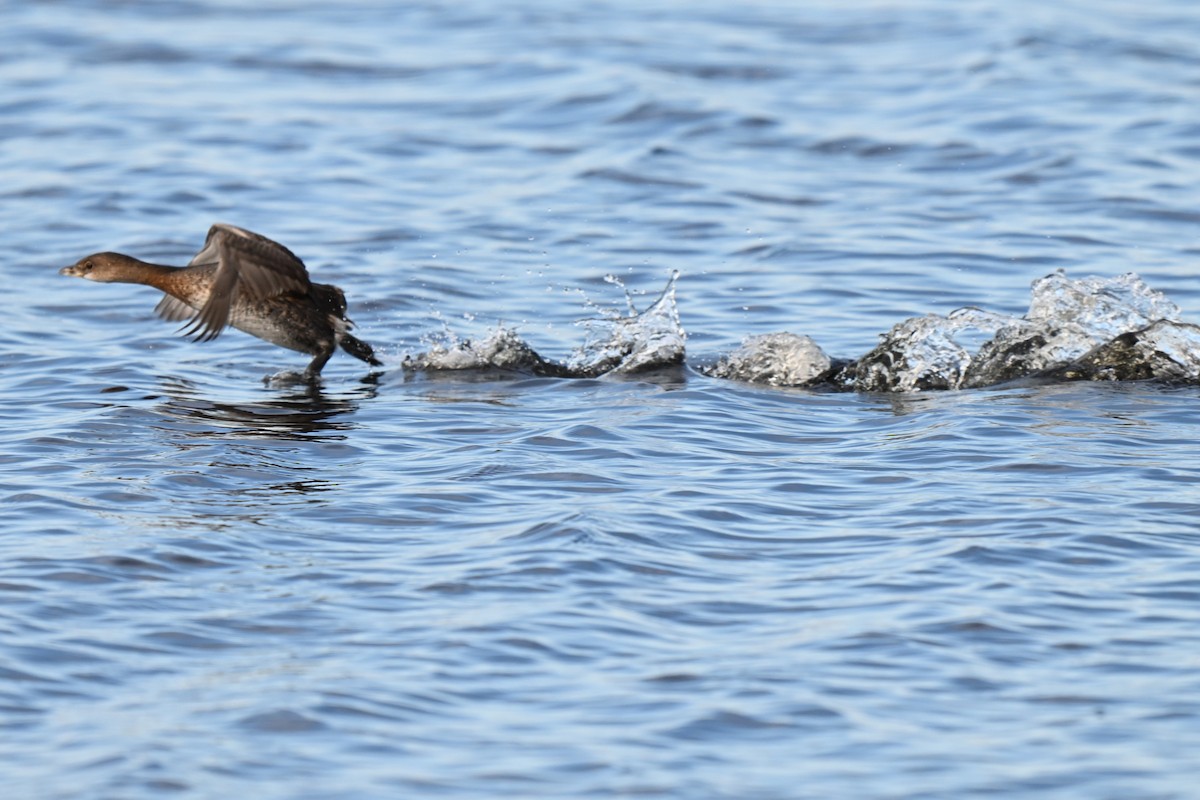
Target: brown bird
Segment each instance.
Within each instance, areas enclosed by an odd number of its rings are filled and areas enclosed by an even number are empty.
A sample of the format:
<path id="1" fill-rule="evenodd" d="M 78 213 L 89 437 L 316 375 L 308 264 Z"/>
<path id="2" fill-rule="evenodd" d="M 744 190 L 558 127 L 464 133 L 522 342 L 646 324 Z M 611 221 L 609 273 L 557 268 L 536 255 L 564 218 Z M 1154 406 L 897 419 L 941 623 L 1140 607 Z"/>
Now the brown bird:
<path id="1" fill-rule="evenodd" d="M 276 345 L 314 356 L 304 375 L 314 380 L 339 345 L 349 354 L 372 365 L 381 366 L 371 346 L 348 333 L 353 324 L 346 316 L 346 299 L 341 289 L 333 285 L 312 283 L 303 262 L 287 248 L 263 236 L 228 224 L 213 224 L 203 247 L 185 268 L 152 264 L 123 254 L 108 252 L 96 253 L 60 270 L 60 274 L 97 281 L 145 284 L 165 293 L 154 312 L 168 321 L 186 322 L 180 331 L 199 342 L 217 338 L 228 325 Z"/>

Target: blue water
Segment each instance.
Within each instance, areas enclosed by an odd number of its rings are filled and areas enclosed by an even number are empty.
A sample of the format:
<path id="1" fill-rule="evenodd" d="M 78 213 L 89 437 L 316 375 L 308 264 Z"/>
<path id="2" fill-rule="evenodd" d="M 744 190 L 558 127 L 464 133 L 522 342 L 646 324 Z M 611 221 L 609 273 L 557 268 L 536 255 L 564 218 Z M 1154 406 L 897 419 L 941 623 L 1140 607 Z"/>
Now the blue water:
<path id="1" fill-rule="evenodd" d="M 1031 2 L 456 2 L 76 2 L 5 4 L 0 32 L 0 156 L 6 323 L 0 331 L 0 757 L 6 798 L 735 798 L 1193 798 L 1200 773 L 1200 389 L 1105 383 L 880 395 L 773 389 L 706 377 L 694 370 L 752 335 L 783 330 L 809 335 L 834 356 L 858 357 L 900 319 L 972 305 L 1021 315 L 1033 280 L 1059 267 L 1076 276 L 1136 272 L 1200 321 L 1200 18 L 1190 0 Z M 373 380 L 361 362 L 335 355 L 319 391 L 261 380 L 307 359 L 234 332 L 199 346 L 153 317 L 153 290 L 64 279 L 56 269 L 100 249 L 186 264 L 214 220 L 238 224 L 286 243 L 320 279 L 343 287 L 359 331 L 388 364 Z M 576 321 L 625 306 L 616 275 L 644 307 L 676 269 L 688 364 L 643 375 L 565 381 L 500 371 L 406 373 L 402 361 L 441 337 L 478 338 L 506 324 L 548 357 L 565 358 L 586 335 Z"/>

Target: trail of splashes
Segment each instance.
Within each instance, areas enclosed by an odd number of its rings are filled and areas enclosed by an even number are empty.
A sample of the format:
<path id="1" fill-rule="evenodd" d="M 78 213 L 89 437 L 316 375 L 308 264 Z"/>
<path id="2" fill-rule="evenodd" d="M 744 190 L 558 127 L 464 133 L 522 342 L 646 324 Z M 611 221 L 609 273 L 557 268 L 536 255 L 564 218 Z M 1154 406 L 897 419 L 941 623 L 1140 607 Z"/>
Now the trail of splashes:
<path id="1" fill-rule="evenodd" d="M 1030 310 L 1020 318 L 969 307 L 942 316 L 934 314 L 904 320 L 882 336 L 879 345 L 857 360 L 842 362 L 822 371 L 829 358 L 808 338 L 779 333 L 750 339 L 705 372 L 713 376 L 774 385 L 814 386 L 853 391 L 895 392 L 982 387 L 1026 377 L 1049 380 L 1124 380 L 1147 379 L 1194 383 L 1200 380 L 1200 328 L 1177 321 L 1181 312 L 1175 304 L 1131 273 L 1112 278 L 1069 279 L 1061 270 L 1032 282 Z"/>

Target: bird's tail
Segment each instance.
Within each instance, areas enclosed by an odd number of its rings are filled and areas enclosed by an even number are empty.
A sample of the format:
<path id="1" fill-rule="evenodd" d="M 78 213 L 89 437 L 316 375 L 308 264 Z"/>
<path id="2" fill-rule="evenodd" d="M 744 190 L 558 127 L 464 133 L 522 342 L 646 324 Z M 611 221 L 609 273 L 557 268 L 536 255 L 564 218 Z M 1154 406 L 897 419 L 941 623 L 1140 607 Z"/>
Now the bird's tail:
<path id="1" fill-rule="evenodd" d="M 339 344 L 347 353 L 373 366 L 382 366 L 382 362 L 375 357 L 373 349 L 370 345 L 348 333 L 343 332 L 339 338 Z"/>

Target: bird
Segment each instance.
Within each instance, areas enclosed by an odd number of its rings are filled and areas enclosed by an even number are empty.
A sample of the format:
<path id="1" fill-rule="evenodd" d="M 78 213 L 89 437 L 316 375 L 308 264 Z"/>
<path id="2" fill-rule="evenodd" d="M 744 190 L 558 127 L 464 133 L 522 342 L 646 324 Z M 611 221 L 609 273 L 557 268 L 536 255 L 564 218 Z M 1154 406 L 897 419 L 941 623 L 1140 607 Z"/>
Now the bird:
<path id="1" fill-rule="evenodd" d="M 290 249 L 262 235 L 226 223 L 212 224 L 202 248 L 185 267 L 152 264 L 117 252 L 98 252 L 60 270 L 62 275 L 102 282 L 146 284 L 164 293 L 154 312 L 167 321 L 183 323 L 179 331 L 195 341 L 210 341 L 230 326 L 276 345 L 314 356 L 302 376 L 315 381 L 337 347 L 373 366 L 382 366 L 371 346 L 349 333 L 354 324 L 346 316 L 347 303 L 343 291 L 335 285 L 312 283 L 304 264 Z"/>

